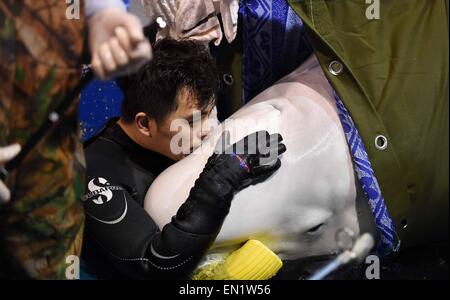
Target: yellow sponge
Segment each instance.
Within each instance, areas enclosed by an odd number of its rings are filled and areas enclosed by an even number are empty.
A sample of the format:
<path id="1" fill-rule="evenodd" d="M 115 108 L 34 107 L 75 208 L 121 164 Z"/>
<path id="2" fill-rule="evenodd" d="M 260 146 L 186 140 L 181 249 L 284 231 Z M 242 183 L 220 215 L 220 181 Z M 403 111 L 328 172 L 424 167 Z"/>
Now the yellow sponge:
<path id="1" fill-rule="evenodd" d="M 261 242 L 257 240 L 249 240 L 240 248 L 234 251 L 223 260 L 210 263 L 196 271 L 191 279 L 200 280 L 266 280 L 271 278 L 279 271 L 282 266 L 282 262 L 279 257 Z"/>

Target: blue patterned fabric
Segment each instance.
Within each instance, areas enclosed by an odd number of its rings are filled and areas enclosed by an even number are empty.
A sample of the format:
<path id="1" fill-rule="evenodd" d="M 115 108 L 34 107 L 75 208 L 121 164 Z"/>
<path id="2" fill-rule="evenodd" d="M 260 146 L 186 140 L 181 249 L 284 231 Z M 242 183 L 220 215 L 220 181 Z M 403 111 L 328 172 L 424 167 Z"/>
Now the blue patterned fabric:
<path id="1" fill-rule="evenodd" d="M 275 0 L 271 1 L 257 0 L 242 0 L 240 4 L 240 13 L 242 17 L 243 34 L 244 41 L 243 78 L 243 104 L 247 103 L 251 99 L 278 80 L 291 72 L 298 66 L 307 59 L 312 52 L 312 49 L 304 38 L 302 21 L 290 7 L 285 0 Z"/>
<path id="2" fill-rule="evenodd" d="M 244 42 L 243 77 L 243 102 L 245 103 L 278 80 L 292 71 L 302 63 L 312 52 L 311 48 L 303 34 L 304 28 L 302 21 L 289 6 L 285 0 L 242 0 L 240 12 L 243 20 Z M 360 183 L 369 203 L 381 236 L 381 240 L 376 252 L 381 256 L 398 250 L 400 243 L 397 236 L 393 222 L 389 215 L 387 208 L 362 140 L 354 123 L 343 102 L 335 92 L 335 97 L 340 119 L 346 136 L 354 163 L 354 167 Z"/>
<path id="3" fill-rule="evenodd" d="M 373 213 L 375 222 L 380 232 L 381 240 L 377 250 L 380 255 L 385 255 L 390 252 L 399 250 L 400 242 L 396 233 L 394 224 L 390 216 L 374 172 L 371 165 L 365 146 L 353 121 L 344 104 L 338 95 L 334 92 L 339 117 L 345 134 L 347 139 L 354 163 L 354 167 L 363 190 L 368 200 L 370 206 Z"/>

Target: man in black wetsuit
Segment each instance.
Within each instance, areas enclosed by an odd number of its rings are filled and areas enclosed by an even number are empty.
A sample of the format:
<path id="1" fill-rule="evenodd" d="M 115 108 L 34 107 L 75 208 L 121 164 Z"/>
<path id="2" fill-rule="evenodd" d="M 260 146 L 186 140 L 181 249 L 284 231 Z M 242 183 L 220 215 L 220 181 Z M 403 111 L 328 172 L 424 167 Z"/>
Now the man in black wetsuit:
<path id="1" fill-rule="evenodd" d="M 154 58 L 136 74 L 123 80 L 124 98 L 121 117 L 110 121 L 97 135 L 86 143 L 87 175 L 87 193 L 83 199 L 86 213 L 86 224 L 82 258 L 89 272 L 98 278 L 137 278 L 141 279 L 188 278 L 204 254 L 215 239 L 229 210 L 234 194 L 245 187 L 265 180 L 281 166 L 279 157 L 286 149 L 279 134 L 257 133 L 248 136 L 234 145 L 234 152 L 226 151 L 212 154 L 186 200 L 169 223 L 161 231 L 142 206 L 148 187 L 160 173 L 176 161 L 182 158 L 183 154 L 172 152 L 170 145 L 177 132 L 170 131 L 170 125 L 175 120 L 185 120 L 191 127 L 189 142 L 185 147 L 191 150 L 197 148 L 207 133 L 195 119 L 201 116 L 202 123 L 213 111 L 219 84 L 217 70 L 205 47 L 194 42 L 163 40 L 154 46 Z"/>

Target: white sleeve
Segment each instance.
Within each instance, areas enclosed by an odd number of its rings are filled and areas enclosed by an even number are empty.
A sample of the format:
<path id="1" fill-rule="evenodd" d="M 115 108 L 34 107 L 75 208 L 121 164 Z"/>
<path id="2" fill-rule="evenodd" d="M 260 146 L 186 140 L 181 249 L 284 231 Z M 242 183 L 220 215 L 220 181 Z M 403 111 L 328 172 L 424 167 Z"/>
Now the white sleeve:
<path id="1" fill-rule="evenodd" d="M 85 0 L 85 14 L 87 18 L 91 17 L 92 16 L 101 10 L 108 7 L 113 7 L 122 9 L 126 11 L 126 7 L 122 0 Z"/>

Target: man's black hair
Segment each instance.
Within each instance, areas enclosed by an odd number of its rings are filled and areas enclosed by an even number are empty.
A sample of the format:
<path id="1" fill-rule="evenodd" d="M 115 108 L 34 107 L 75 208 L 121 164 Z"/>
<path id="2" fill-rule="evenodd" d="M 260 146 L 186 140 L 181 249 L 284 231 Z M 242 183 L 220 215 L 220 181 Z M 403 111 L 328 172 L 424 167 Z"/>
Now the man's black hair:
<path id="1" fill-rule="evenodd" d="M 124 93 L 124 98 L 121 109 L 122 118 L 126 122 L 132 122 L 138 112 L 143 112 L 158 122 L 164 121 L 168 114 L 177 109 L 178 102 L 176 98 L 178 92 L 185 87 L 194 97 L 196 106 L 202 110 L 215 103 L 220 84 L 218 72 L 215 62 L 204 45 L 194 41 L 177 41 L 169 39 L 164 39 L 157 42 L 153 47 L 153 59 L 145 65 L 135 74 L 120 78 L 118 82 Z"/>

